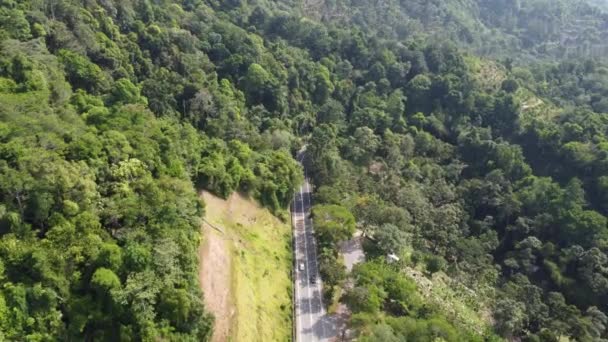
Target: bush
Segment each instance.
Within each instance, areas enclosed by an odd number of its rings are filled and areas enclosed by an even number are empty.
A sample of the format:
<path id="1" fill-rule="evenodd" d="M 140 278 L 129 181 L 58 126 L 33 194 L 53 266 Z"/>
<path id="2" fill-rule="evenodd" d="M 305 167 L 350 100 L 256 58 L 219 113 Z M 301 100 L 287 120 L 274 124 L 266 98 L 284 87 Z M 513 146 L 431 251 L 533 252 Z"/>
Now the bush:
<path id="1" fill-rule="evenodd" d="M 444 269 L 446 265 L 446 261 L 442 257 L 433 255 L 426 258 L 426 269 L 431 275 L 440 271 Z"/>

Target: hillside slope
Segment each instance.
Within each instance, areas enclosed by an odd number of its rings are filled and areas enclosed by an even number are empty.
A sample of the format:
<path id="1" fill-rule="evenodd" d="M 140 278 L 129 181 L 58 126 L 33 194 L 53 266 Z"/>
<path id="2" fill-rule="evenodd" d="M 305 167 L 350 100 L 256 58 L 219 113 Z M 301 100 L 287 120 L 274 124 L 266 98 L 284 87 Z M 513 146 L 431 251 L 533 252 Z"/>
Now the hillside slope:
<path id="1" fill-rule="evenodd" d="M 280 1 L 292 5 L 304 15 L 329 23 L 346 23 L 358 25 L 367 32 L 375 32 L 379 37 L 393 39 L 410 39 L 420 41 L 432 40 L 451 41 L 482 55 L 519 60 L 555 59 L 581 57 L 592 58 L 603 58 L 608 50 L 608 6 L 604 1 L 544 0 L 451 0 L 447 1 L 431 0 L 388 0 L 366 1 L 349 0 L 341 1 L 288 1 Z"/>
<path id="2" fill-rule="evenodd" d="M 377 242 L 366 251 L 366 261 L 353 268 L 353 285 L 341 298 L 354 314 L 349 323 L 360 341 L 441 340 L 452 342 L 506 339 L 533 341 L 595 341 L 608 338 L 608 119 L 608 70 L 602 61 L 581 58 L 539 66 L 523 64 L 528 57 L 555 58 L 542 49 L 570 24 L 579 31 L 571 43 L 584 50 L 586 37 L 603 41 L 603 13 L 565 1 L 337 1 L 333 2 L 158 0 L 73 0 L 5 1 L 0 4 L 0 339 L 11 340 L 190 341 L 210 339 L 213 319 L 203 304 L 200 288 L 196 256 L 204 205 L 195 194 L 201 188 L 227 199 L 234 191 L 245 193 L 278 216 L 283 215 L 304 175 L 291 154 L 307 143 L 307 172 L 314 184 L 314 218 L 321 275 L 331 292 L 347 281 L 337 246 L 358 228 Z M 244 235 L 231 268 L 240 267 L 233 304 L 256 313 L 265 279 L 246 271 L 269 262 L 246 252 L 248 246 L 265 256 L 285 251 L 279 227 L 272 239 L 262 241 L 261 234 Z M 429 301 L 407 273 L 414 266 L 428 279 L 441 272 L 476 293 L 486 293 L 480 314 L 491 327 L 462 323 L 475 307 L 462 297 L 451 303 Z M 275 324 L 279 316 L 285 323 L 274 333 L 237 318 L 235 334 L 247 342 L 259 333 L 268 339 L 287 336 L 288 308 L 277 305 L 289 295 L 285 292 L 271 314 L 258 316 Z M 494 62 L 470 54 L 479 48 L 520 61 Z M 458 304 L 461 314 L 455 316 L 441 307 Z M 402 255 L 400 263 L 386 263 L 386 254 Z M 331 7 L 352 9 L 353 15 L 342 15 Z M 483 11 L 497 2 L 499 13 Z M 205 215 L 212 218 L 216 210 L 209 204 Z M 486 37 L 493 28 L 497 44 Z M 459 293 L 438 291 L 451 297 Z"/>
<path id="3" fill-rule="evenodd" d="M 291 228 L 288 223 L 283 223 L 267 210 L 262 208 L 251 200 L 234 193 L 226 201 L 205 192 L 203 196 L 207 211 L 206 220 L 215 227 L 221 227 L 223 233 L 218 232 L 208 224 L 204 224 L 204 238 L 200 252 L 202 262 L 201 269 L 201 282 L 206 294 L 205 299 L 211 311 L 216 317 L 213 341 L 287 341 L 292 337 L 291 316 L 291 299 L 292 287 L 290 274 L 292 265 L 291 248 Z"/>

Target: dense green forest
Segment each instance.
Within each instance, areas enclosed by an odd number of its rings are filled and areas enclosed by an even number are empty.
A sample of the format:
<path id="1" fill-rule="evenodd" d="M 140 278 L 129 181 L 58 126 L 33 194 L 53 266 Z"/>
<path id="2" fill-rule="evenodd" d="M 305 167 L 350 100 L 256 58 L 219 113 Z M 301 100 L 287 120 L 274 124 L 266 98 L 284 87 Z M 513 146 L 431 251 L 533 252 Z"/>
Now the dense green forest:
<path id="1" fill-rule="evenodd" d="M 347 276 L 337 256 L 337 244 L 359 228 L 375 241 L 366 247 L 368 261 L 353 270 L 353 287 L 342 296 L 353 313 L 350 323 L 362 341 L 476 341 L 510 339 L 530 341 L 600 341 L 608 339 L 608 101 L 608 64 L 593 58 L 607 36 L 608 26 L 601 2 L 531 1 L 297 1 L 0 0 L 0 341 L 97 340 L 110 341 L 209 340 L 214 320 L 204 307 L 196 273 L 200 220 L 205 210 L 196 193 L 202 187 L 222 196 L 241 190 L 283 217 L 303 174 L 292 153 L 307 143 L 306 165 L 315 185 L 315 208 L 319 258 L 328 298 Z M 402 271 L 406 267 L 422 267 L 427 275 L 442 272 L 480 294 L 479 301 L 490 309 L 491 324 L 480 332 L 426 301 L 411 278 Z M 383 262 L 386 252 L 404 256 L 401 264 Z M 473 52 L 496 57 L 498 61 L 476 56 Z"/>
<path id="2" fill-rule="evenodd" d="M 280 0 L 281 2 L 297 8 L 299 13 L 315 18 L 331 25 L 344 23 L 357 25 L 367 32 L 373 32 L 381 37 L 392 39 L 410 39 L 423 43 L 429 40 L 452 41 L 475 52 L 483 55 L 529 61 L 539 59 L 545 59 L 599 56 L 604 56 L 608 50 L 607 40 L 608 18 L 608 4 L 603 0 L 592 1 L 552 0 L 378 0 L 371 1 L 349 0 L 315 1 L 311 0 L 301 1 Z"/>

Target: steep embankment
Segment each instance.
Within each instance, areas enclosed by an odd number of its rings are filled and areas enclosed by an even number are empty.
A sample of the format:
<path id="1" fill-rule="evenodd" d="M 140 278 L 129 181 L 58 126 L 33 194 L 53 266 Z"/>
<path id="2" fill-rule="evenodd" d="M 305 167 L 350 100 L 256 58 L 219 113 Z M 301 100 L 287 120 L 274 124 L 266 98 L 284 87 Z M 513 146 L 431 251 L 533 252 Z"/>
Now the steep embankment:
<path id="1" fill-rule="evenodd" d="M 291 282 L 289 274 L 291 267 L 290 236 L 290 227 L 250 200 L 234 193 L 225 201 L 206 192 L 202 196 L 206 205 L 206 222 L 203 226 L 204 239 L 200 249 L 201 268 L 200 273 L 206 304 L 216 317 L 213 341 L 287 341 L 291 335 Z M 212 228 L 209 224 L 222 229 L 223 233 Z"/>

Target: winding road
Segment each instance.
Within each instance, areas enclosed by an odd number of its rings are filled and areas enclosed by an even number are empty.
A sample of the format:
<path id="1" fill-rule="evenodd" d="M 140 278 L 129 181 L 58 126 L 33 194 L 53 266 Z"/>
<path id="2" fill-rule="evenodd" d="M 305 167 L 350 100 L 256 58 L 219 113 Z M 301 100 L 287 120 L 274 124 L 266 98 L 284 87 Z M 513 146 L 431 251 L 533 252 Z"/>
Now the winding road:
<path id="1" fill-rule="evenodd" d="M 322 281 L 319 274 L 316 246 L 314 237 L 313 222 L 311 216 L 311 185 L 306 177 L 304 183 L 294 197 L 292 208 L 292 213 L 294 241 L 295 273 L 294 281 L 295 291 L 295 314 L 294 321 L 296 342 L 329 341 L 336 341 L 338 334 L 336 318 L 327 314 L 323 304 L 322 291 Z M 315 277 L 317 282 L 311 283 L 311 277 Z M 302 271 L 299 266 L 302 262 L 304 266 Z"/>

